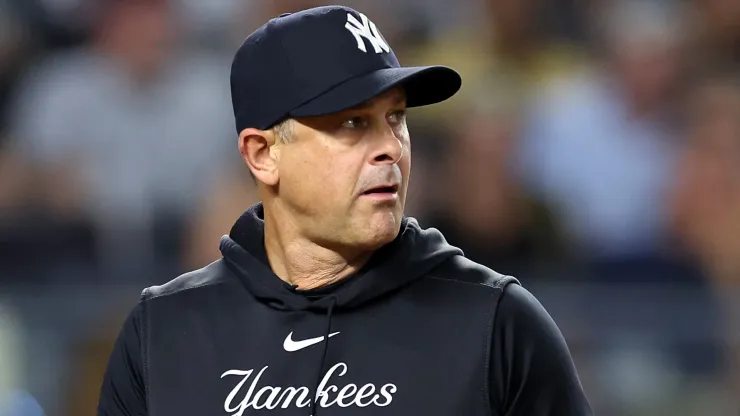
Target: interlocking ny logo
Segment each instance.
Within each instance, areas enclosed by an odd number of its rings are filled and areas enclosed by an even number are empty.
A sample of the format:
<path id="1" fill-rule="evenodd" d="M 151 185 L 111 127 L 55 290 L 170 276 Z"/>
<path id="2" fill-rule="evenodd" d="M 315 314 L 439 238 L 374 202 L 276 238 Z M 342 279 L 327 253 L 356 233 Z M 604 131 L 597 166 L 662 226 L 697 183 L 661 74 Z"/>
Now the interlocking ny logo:
<path id="1" fill-rule="evenodd" d="M 367 54 L 366 46 L 363 38 L 368 40 L 372 45 L 376 53 L 390 52 L 390 48 L 378 31 L 376 25 L 363 14 L 359 13 L 362 22 L 358 21 L 356 17 L 349 13 L 348 13 L 345 27 L 356 39 L 358 48 Z"/>

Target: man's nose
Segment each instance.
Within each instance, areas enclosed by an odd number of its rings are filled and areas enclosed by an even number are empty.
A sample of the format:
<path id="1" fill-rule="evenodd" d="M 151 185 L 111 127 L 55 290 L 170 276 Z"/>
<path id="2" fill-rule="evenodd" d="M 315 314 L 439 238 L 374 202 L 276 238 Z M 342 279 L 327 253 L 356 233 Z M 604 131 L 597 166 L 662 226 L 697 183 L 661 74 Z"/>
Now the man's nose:
<path id="1" fill-rule="evenodd" d="M 399 138 L 394 134 L 393 129 L 389 126 L 384 126 L 383 130 L 379 132 L 375 144 L 376 148 L 372 158 L 373 163 L 378 164 L 395 164 L 400 160 L 403 154 L 403 144 Z"/>

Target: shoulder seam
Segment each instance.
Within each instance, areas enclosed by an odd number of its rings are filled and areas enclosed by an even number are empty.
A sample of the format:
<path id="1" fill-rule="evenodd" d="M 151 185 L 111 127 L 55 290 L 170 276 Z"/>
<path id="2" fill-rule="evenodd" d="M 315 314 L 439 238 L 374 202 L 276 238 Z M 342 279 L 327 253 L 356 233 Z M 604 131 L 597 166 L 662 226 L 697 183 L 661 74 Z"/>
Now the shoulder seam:
<path id="1" fill-rule="evenodd" d="M 146 302 L 146 298 L 150 288 L 145 288 L 142 292 L 140 301 L 142 312 L 142 321 L 143 325 L 142 332 L 142 339 L 140 340 L 142 351 L 142 368 L 144 383 L 145 405 L 147 409 L 147 413 L 151 408 L 149 370 L 149 344 L 150 340 L 149 333 L 149 320 Z"/>
<path id="2" fill-rule="evenodd" d="M 495 285 L 498 288 L 503 289 L 510 284 L 513 283 L 521 285 L 520 281 L 515 277 L 514 276 L 501 274 Z"/>
<path id="3" fill-rule="evenodd" d="M 429 274 L 424 277 L 427 278 L 447 281 L 451 282 L 470 285 L 481 286 L 493 289 L 503 290 L 508 284 L 512 283 L 516 283 L 519 281 L 515 277 L 508 275 L 502 275 L 497 279 L 495 283 L 491 284 L 484 282 L 470 282 L 442 277 L 431 274 Z"/>
<path id="4" fill-rule="evenodd" d="M 194 286 L 186 287 L 178 289 L 171 291 L 166 291 L 162 293 L 152 295 L 147 297 L 145 300 L 151 300 L 176 294 L 204 287 L 211 286 L 219 285 L 225 283 L 222 281 L 212 282 L 202 283 Z M 147 292 L 150 292 L 151 287 L 146 289 Z"/>
<path id="5" fill-rule="evenodd" d="M 485 353 L 483 368 L 483 380 L 481 393 L 488 415 L 494 415 L 494 408 L 492 400 L 492 393 L 490 389 L 491 382 L 490 377 L 491 360 L 493 355 L 494 333 L 498 316 L 500 304 L 505 292 L 506 287 L 512 283 L 521 285 L 520 281 L 513 276 L 499 273 L 492 271 L 491 279 L 482 279 L 479 281 L 472 281 L 460 280 L 450 277 L 446 277 L 440 273 L 439 269 L 436 269 L 426 275 L 425 278 L 448 281 L 450 282 L 471 285 L 488 288 L 488 293 L 494 301 L 494 305 L 490 308 L 490 314 L 485 326 L 485 332 L 483 338 Z"/>
<path id="6" fill-rule="evenodd" d="M 493 337 L 498 310 L 502 297 L 504 294 L 505 285 L 498 288 L 502 291 L 497 297 L 491 316 L 486 326 L 485 349 L 485 358 L 483 375 L 484 377 L 483 383 L 484 387 L 483 392 L 483 397 L 489 415 L 493 415 L 493 405 L 491 401 L 490 378 L 490 372 L 492 355 Z"/>
<path id="7" fill-rule="evenodd" d="M 505 290 L 508 283 L 512 283 L 510 279 L 505 279 L 506 284 L 501 286 L 501 292 L 494 307 L 494 312 L 488 324 L 488 330 L 486 351 L 485 381 L 487 386 L 490 386 L 490 377 L 493 342 L 493 336 L 496 329 L 496 325 L 499 317 L 499 311 L 501 302 L 505 294 Z M 486 397 L 490 414 L 493 414 L 492 393 L 489 387 L 487 391 L 487 397 Z M 500 409 L 496 409 L 497 413 Z"/>
<path id="8" fill-rule="evenodd" d="M 149 300 L 172 295 L 190 290 L 216 285 L 230 281 L 234 274 L 230 269 L 224 270 L 223 261 L 217 260 L 199 269 L 186 272 L 181 274 L 168 282 L 149 286 L 142 294 L 145 300 Z"/>
<path id="9" fill-rule="evenodd" d="M 485 287 L 491 289 L 500 289 L 499 285 L 495 285 L 482 282 L 471 282 L 459 280 L 452 279 L 433 275 L 428 275 L 424 278 L 447 281 L 448 282 L 469 285 Z"/>

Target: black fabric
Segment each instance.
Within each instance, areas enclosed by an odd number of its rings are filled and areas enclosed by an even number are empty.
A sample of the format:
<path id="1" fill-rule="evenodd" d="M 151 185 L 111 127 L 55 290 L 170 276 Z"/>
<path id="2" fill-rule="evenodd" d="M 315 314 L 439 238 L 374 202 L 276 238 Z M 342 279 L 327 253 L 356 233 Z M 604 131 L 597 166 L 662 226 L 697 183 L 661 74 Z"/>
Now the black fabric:
<path id="1" fill-rule="evenodd" d="M 336 304 L 336 298 L 332 298 L 332 303 L 331 303 L 327 312 L 327 319 L 326 330 L 324 334 L 323 353 L 321 361 L 318 368 L 317 378 L 314 387 L 313 391 L 318 391 L 320 384 L 327 356 L 329 344 L 331 340 L 330 338 L 331 328 L 331 320 L 333 311 Z M 316 415 L 316 406 L 318 401 L 313 398 L 311 408 L 311 415 Z"/>
<path id="2" fill-rule="evenodd" d="M 422 230 L 413 218 L 405 219 L 400 236 L 372 259 L 371 265 L 341 285 L 307 296 L 284 284 L 270 271 L 262 245 L 260 206 L 255 206 L 242 217 L 222 243 L 224 258 L 200 270 L 183 275 L 162 286 L 147 288 L 124 326 L 108 364 L 98 410 L 99 416 L 219 414 L 331 415 L 591 415 L 566 344 L 557 327 L 540 303 L 516 281 L 466 259 L 434 229 Z"/>
<path id="3" fill-rule="evenodd" d="M 489 380 L 507 380 L 506 383 L 492 383 L 491 398 L 492 408 L 499 410 L 496 414 L 516 416 L 525 415 L 586 415 L 591 413 L 565 340 L 549 314 L 532 294 L 519 285 L 509 285 L 499 304 L 493 336 L 492 359 L 489 368 Z"/>

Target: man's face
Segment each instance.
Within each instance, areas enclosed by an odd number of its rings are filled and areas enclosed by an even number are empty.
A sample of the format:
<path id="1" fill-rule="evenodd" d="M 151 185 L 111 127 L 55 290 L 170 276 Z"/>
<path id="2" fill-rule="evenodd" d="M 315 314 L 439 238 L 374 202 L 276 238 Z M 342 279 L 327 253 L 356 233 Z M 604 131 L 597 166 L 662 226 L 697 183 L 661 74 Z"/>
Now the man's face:
<path id="1" fill-rule="evenodd" d="M 293 141 L 281 147 L 278 163 L 279 178 L 277 196 L 281 204 L 289 210 L 302 234 L 310 239 L 328 247 L 355 247 L 373 250 L 393 240 L 398 233 L 403 212 L 410 170 L 410 140 L 405 118 L 406 105 L 403 90 L 394 89 L 376 97 L 363 105 L 331 115 L 296 119 Z"/>
<path id="2" fill-rule="evenodd" d="M 167 59 L 174 48 L 180 34 L 177 20 L 170 1 L 155 1 L 121 2 L 109 10 L 107 20 L 101 23 L 105 28 L 101 36 L 111 37 L 118 45 L 116 50 L 136 72 L 145 75 L 158 70 Z"/>

